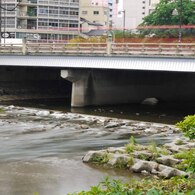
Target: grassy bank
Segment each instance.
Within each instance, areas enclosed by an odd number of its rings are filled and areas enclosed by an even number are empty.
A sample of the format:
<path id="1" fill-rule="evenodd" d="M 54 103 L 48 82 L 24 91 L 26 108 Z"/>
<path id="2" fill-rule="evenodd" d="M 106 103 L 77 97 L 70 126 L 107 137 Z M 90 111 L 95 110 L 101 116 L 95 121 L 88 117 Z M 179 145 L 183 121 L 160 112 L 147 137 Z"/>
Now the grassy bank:
<path id="1" fill-rule="evenodd" d="M 195 195 L 195 179 L 193 178 L 187 178 L 189 179 L 176 177 L 168 180 L 156 179 L 146 179 L 139 181 L 132 181 L 129 183 L 122 183 L 121 181 L 117 180 L 110 180 L 107 178 L 97 186 L 92 186 L 90 190 L 88 191 L 82 191 L 78 193 L 68 194 L 71 195 Z"/>

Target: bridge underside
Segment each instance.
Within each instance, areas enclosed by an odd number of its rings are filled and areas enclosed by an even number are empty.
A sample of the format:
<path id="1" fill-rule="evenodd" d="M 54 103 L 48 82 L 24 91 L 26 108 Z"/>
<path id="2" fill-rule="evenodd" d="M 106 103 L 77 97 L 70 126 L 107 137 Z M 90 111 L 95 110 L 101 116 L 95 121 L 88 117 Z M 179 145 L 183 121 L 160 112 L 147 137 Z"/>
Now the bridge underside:
<path id="1" fill-rule="evenodd" d="M 61 70 L 61 77 L 72 82 L 72 96 L 71 105 L 74 107 L 81 107 L 91 105 L 106 105 L 111 104 L 134 103 L 138 103 L 142 102 L 146 98 L 154 97 L 161 101 L 194 101 L 195 97 L 195 73 L 179 72 L 154 71 L 118 70 L 105 70 L 95 69 L 91 70 L 87 69 L 75 69 L 67 70 Z"/>

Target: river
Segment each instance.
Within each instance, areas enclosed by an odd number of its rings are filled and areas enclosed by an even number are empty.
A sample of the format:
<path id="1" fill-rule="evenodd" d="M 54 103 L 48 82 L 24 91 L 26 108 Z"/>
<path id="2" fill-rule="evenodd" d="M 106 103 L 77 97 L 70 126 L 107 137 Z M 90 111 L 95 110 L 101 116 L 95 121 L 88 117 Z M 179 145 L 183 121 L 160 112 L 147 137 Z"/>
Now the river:
<path id="1" fill-rule="evenodd" d="M 82 163 L 82 157 L 87 151 L 105 148 L 111 146 L 121 146 L 127 143 L 129 138 L 133 131 L 130 127 L 134 126 L 141 131 L 145 128 L 168 128 L 166 135 L 160 136 L 158 133 L 154 134 L 140 134 L 135 132 L 134 135 L 140 143 L 147 143 L 153 140 L 160 141 L 161 143 L 168 142 L 174 137 L 179 137 L 178 133 L 172 134 L 170 127 L 172 125 L 166 125 L 154 123 L 144 123 L 143 120 L 147 121 L 153 118 L 154 122 L 165 122 L 170 124 L 182 118 L 185 113 L 181 114 L 178 110 L 167 112 L 163 109 L 155 113 L 154 107 L 145 107 L 131 106 L 131 110 L 128 106 L 116 107 L 90 107 L 86 109 L 77 109 L 72 111 L 77 113 L 71 113 L 71 108 L 58 103 L 49 101 L 33 102 L 21 102 L 11 102 L 16 106 L 1 105 L 5 112 L 0 114 L 0 194 L 5 195 L 34 195 L 36 192 L 40 195 L 63 195 L 72 192 L 89 189 L 90 186 L 98 183 L 106 176 L 119 179 L 126 180 L 139 177 L 138 175 L 132 174 L 128 171 L 116 170 L 103 168 Z M 105 123 L 121 123 L 118 127 L 107 128 Z M 105 118 L 101 116 L 113 117 L 117 117 L 118 119 Z M 130 121 L 129 119 L 140 120 L 140 122 L 136 121 Z M 84 114 L 92 114 L 91 116 Z M 190 113 L 191 111 L 185 111 Z"/>

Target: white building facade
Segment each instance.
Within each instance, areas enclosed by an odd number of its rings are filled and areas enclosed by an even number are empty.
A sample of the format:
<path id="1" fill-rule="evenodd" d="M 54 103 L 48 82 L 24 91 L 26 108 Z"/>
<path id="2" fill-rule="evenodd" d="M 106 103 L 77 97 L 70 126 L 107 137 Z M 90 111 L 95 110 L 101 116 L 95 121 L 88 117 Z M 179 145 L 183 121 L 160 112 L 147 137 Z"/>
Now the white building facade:
<path id="1" fill-rule="evenodd" d="M 125 29 L 135 29 L 138 25 L 142 23 L 144 17 L 146 16 L 153 11 L 160 0 L 113 0 L 114 13 L 113 14 L 113 27 L 119 29 L 123 29 L 125 27 Z M 124 19 L 125 21 L 125 25 L 124 24 Z"/>
<path id="2" fill-rule="evenodd" d="M 79 0 L 22 0 L 19 4 L 17 0 L 3 0 L 2 3 L 2 7 L 8 10 L 6 11 L 3 9 L 1 11 L 1 29 L 2 33 L 7 32 L 11 38 L 23 38 L 25 37 L 30 40 L 39 39 L 49 41 L 57 40 L 60 41 L 65 41 L 70 39 L 78 35 L 79 31 Z M 9 11 L 15 7 L 17 7 L 13 11 Z"/>

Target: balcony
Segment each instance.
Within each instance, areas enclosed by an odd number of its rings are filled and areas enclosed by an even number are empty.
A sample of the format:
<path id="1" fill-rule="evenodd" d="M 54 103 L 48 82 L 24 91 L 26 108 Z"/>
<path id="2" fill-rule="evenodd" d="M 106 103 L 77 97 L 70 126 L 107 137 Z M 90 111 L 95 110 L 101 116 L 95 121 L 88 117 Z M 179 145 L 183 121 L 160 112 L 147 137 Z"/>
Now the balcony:
<path id="1" fill-rule="evenodd" d="M 37 11 L 35 10 L 30 9 L 27 11 L 18 11 L 17 14 L 18 17 L 37 17 Z"/>

